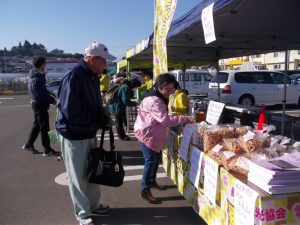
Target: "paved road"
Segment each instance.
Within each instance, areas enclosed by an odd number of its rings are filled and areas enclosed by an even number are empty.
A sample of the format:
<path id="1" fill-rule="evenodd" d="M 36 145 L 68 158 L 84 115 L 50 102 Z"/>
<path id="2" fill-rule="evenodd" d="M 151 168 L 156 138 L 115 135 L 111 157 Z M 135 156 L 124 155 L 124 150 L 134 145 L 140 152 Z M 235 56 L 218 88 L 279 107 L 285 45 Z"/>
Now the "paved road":
<path id="1" fill-rule="evenodd" d="M 72 225 L 78 224 L 74 216 L 68 189 L 66 185 L 57 184 L 54 179 L 59 180 L 64 184 L 65 178 L 64 174 L 65 170 L 62 162 L 53 157 L 44 157 L 41 155 L 33 155 L 21 149 L 28 135 L 32 122 L 32 110 L 29 104 L 29 98 L 25 95 L 18 95 L 14 96 L 0 96 L 0 185 L 0 225 Z M 137 142 L 122 142 L 116 139 L 116 147 L 122 151 L 126 168 L 126 181 L 122 187 L 118 188 L 114 188 L 102 187 L 103 201 L 111 205 L 112 210 L 109 215 L 96 218 L 95 221 L 97 225 L 102 224 L 108 224 L 115 225 L 119 224 L 162 225 L 172 225 L 176 224 L 180 225 L 205 224 L 177 191 L 176 186 L 173 185 L 169 178 L 165 177 L 159 178 L 159 182 L 170 187 L 164 192 L 154 190 L 154 195 L 160 197 L 164 202 L 160 205 L 152 205 L 140 199 L 139 194 L 139 186 L 140 182 L 139 177 L 142 173 L 142 169 L 143 160 Z M 55 114 L 55 108 L 51 106 L 50 113 L 50 124 L 53 129 Z M 43 150 L 39 138 L 36 144 L 36 149 Z M 159 173 L 163 177 L 163 171 L 160 167 Z M 59 151 L 59 146 L 55 144 L 54 148 Z"/>

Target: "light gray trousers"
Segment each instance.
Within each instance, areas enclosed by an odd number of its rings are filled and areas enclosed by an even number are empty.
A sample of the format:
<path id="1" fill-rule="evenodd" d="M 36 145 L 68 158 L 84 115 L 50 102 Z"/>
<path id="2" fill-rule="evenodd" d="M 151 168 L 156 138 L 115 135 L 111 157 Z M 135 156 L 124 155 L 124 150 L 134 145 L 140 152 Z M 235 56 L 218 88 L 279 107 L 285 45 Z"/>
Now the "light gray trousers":
<path id="1" fill-rule="evenodd" d="M 79 218 L 86 218 L 91 216 L 91 212 L 95 209 L 100 205 L 100 185 L 89 183 L 87 179 L 87 170 L 88 156 L 90 149 L 96 147 L 96 138 L 87 139 L 81 140 L 69 140 L 65 138 L 60 135 L 61 145 L 61 150 L 63 157 L 68 177 L 69 185 L 69 189 L 76 217 Z"/>

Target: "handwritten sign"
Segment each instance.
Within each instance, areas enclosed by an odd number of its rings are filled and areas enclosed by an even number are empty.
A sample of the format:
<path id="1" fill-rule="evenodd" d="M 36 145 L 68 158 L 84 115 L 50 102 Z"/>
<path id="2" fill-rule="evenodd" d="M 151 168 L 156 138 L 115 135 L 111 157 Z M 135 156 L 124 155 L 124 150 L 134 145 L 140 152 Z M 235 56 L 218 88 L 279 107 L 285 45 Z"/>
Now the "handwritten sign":
<path id="1" fill-rule="evenodd" d="M 184 130 L 183 137 L 180 147 L 180 156 L 186 163 L 187 161 L 187 156 L 189 148 L 191 138 L 193 131 L 190 127 L 185 127 Z"/>
<path id="2" fill-rule="evenodd" d="M 204 34 L 206 44 L 207 44 L 216 40 L 214 25 L 213 14 L 213 9 L 214 3 L 213 3 L 207 7 L 203 9 L 201 17 Z"/>
<path id="3" fill-rule="evenodd" d="M 189 178 L 192 183 L 193 183 L 196 188 L 198 188 L 199 184 L 200 175 L 201 171 L 201 166 L 202 162 L 203 154 L 198 148 L 194 147 L 192 150 L 192 153 L 190 159 L 191 163 L 190 174 Z"/>
<path id="4" fill-rule="evenodd" d="M 212 204 L 214 205 L 216 204 L 216 200 L 218 180 L 218 163 L 209 157 L 205 157 L 204 160 L 204 192 L 205 196 L 209 199 Z"/>
<path id="5" fill-rule="evenodd" d="M 235 217 L 236 223 L 234 224 L 245 225 L 254 224 L 255 207 L 255 203 L 258 196 L 258 193 L 253 190 L 243 183 L 241 181 L 237 180 L 234 187 L 234 203 Z"/>
<path id="6" fill-rule="evenodd" d="M 219 121 L 221 115 L 224 108 L 225 104 L 223 103 L 212 101 L 210 101 L 208 107 L 206 121 L 214 125 L 217 125 Z"/>

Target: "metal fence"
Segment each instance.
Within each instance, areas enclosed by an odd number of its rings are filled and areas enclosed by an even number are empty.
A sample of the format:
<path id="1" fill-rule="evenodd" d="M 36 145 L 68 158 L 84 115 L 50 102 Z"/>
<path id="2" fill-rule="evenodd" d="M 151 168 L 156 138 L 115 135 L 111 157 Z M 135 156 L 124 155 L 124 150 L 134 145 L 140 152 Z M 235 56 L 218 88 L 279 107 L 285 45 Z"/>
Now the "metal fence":
<path id="1" fill-rule="evenodd" d="M 23 92 L 27 91 L 27 82 L 19 81 L 9 81 L 11 82 L 5 81 L 1 81 L 0 79 L 0 91 L 1 93 L 10 92 L 15 93 L 19 92 Z"/>

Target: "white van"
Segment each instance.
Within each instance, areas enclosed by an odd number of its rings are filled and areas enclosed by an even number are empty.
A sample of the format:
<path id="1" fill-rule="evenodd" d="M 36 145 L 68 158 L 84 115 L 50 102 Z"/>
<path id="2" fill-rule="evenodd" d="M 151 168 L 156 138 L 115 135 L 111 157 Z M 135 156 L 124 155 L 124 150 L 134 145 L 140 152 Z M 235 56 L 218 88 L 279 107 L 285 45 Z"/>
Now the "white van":
<path id="1" fill-rule="evenodd" d="M 189 93 L 190 94 L 203 94 L 207 95 L 208 91 L 208 87 L 213 77 L 212 76 L 209 72 L 200 70 L 192 69 L 188 69 L 185 73 L 181 70 L 173 70 L 169 72 L 169 73 L 173 74 L 180 85 L 182 89 L 186 89 Z"/>
<path id="2" fill-rule="evenodd" d="M 282 104 L 284 93 L 284 74 L 279 72 L 273 71 L 221 71 L 212 81 L 209 85 L 209 89 L 208 96 L 209 99 L 218 101 L 218 81 L 220 88 L 220 100 L 225 103 L 233 105 L 241 104 L 250 106 L 263 104 L 268 105 Z M 300 98 L 300 85 L 293 83 L 289 77 L 287 77 L 287 83 L 286 104 L 299 104 Z"/>

